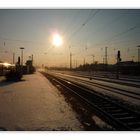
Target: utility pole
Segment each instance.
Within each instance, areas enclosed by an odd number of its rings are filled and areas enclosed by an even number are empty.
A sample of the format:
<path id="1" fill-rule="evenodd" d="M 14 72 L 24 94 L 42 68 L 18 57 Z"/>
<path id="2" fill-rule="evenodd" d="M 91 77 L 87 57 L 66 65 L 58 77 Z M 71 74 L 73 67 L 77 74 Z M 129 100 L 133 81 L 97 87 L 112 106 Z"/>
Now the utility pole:
<path id="1" fill-rule="evenodd" d="M 140 45 L 136 46 L 138 47 L 138 62 L 140 62 Z"/>
<path id="2" fill-rule="evenodd" d="M 20 46 L 21 52 L 21 64 L 23 67 L 23 49 L 25 48 L 21 47 Z"/>
<path id="3" fill-rule="evenodd" d="M 93 60 L 90 71 L 89 74 L 90 72 L 90 80 L 92 80 L 92 75 L 94 75 L 94 71 L 95 67 L 94 63 L 95 63 L 94 57 L 96 56 L 92 55 L 91 55 L 93 58 Z"/>
<path id="4" fill-rule="evenodd" d="M 70 53 L 70 71 L 72 68 L 72 53 Z"/>
<path id="5" fill-rule="evenodd" d="M 13 64 L 15 64 L 15 53 L 13 53 Z"/>
<path id="6" fill-rule="evenodd" d="M 103 58 L 103 64 L 106 64 L 104 62 L 105 58 Z"/>
<path id="7" fill-rule="evenodd" d="M 32 66 L 33 64 L 33 59 L 34 61 L 33 57 L 33 53 L 31 56 L 32 62 Z"/>
<path id="8" fill-rule="evenodd" d="M 85 56 L 84 58 L 84 66 L 85 64 Z"/>
<path id="9" fill-rule="evenodd" d="M 105 64 L 107 65 L 108 64 L 108 60 L 107 55 L 108 57 L 107 51 L 107 47 L 105 47 Z"/>
<path id="10" fill-rule="evenodd" d="M 93 65 L 94 63 L 94 57 L 96 56 L 92 55 L 93 59 Z"/>
<path id="11" fill-rule="evenodd" d="M 32 63 L 33 61 L 33 53 L 31 57 L 32 57 Z"/>

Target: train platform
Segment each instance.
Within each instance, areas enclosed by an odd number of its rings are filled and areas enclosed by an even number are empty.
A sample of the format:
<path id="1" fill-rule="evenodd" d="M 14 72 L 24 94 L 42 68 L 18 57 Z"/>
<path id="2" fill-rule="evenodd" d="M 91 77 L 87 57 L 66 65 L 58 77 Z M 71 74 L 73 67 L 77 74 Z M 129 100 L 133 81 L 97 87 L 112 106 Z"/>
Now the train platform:
<path id="1" fill-rule="evenodd" d="M 11 130 L 15 131 L 20 130 L 24 130 L 28 131 L 33 130 L 39 130 L 37 131 L 44 130 L 78 130 L 83 130 L 83 127 L 79 121 L 76 116 L 76 114 L 72 109 L 66 102 L 64 98 L 58 90 L 41 74 L 41 73 L 37 72 L 34 74 L 28 75 L 24 75 L 21 81 L 17 82 L 9 82 L 5 81 L 4 77 L 0 77 L 0 129 L 7 130 Z"/>

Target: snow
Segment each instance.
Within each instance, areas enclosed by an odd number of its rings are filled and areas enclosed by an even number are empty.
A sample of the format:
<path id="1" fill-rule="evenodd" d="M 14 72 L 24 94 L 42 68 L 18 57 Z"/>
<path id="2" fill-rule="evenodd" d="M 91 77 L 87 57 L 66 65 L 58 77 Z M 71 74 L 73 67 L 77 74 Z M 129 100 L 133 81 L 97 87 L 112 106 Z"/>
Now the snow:
<path id="1" fill-rule="evenodd" d="M 113 97 L 117 99 L 122 100 L 130 104 L 131 105 L 137 106 L 140 107 L 140 104 L 139 99 L 134 99 L 134 98 L 119 94 L 118 95 L 117 90 L 119 93 L 120 91 L 118 90 L 117 89 L 118 89 L 122 90 L 125 90 L 125 92 L 123 91 L 120 92 L 123 94 L 124 93 L 128 95 L 131 95 L 135 97 L 140 97 L 140 88 L 131 86 L 123 85 L 111 82 L 104 81 L 92 79 L 92 80 L 87 79 L 87 78 L 76 76 L 66 74 L 51 72 L 49 72 L 57 76 L 59 76 L 68 80 L 73 81 L 88 87 L 93 90 L 98 92 L 99 93 L 103 93 L 101 94 L 107 95 L 111 97 Z M 96 84 L 94 87 L 94 82 L 95 83 L 103 85 L 106 85 L 110 87 L 117 88 L 112 91 L 107 90 L 107 89 L 108 88 L 104 89 L 101 87 L 96 87 Z M 83 80 L 87 82 L 87 83 L 80 81 Z M 134 93 L 136 93 L 139 95 L 134 95 Z M 93 84 L 89 84 L 92 83 L 93 83 Z"/>
<path id="2" fill-rule="evenodd" d="M 64 98 L 61 94 L 44 76 L 37 72 L 37 73 L 30 75 L 26 75 L 24 76 L 22 81 L 16 82 L 9 82 L 3 81 L 3 79 L 1 76 L 0 80 L 0 126 L 9 130 L 83 130 L 83 127 L 76 117 L 75 111 L 74 113 L 72 109 L 67 103 L 66 103 Z"/>
<path id="3" fill-rule="evenodd" d="M 130 84 L 140 86 L 140 77 L 129 76 L 124 78 L 124 76 L 120 75 L 120 78 L 118 79 L 113 78 L 114 76 L 112 78 L 108 78 L 112 76 L 110 72 L 110 76 L 108 72 L 103 78 L 102 74 L 104 74 L 99 72 L 94 73 L 94 76 L 92 72 L 88 72 L 74 71 L 53 71 L 56 73 L 60 73 L 70 75 L 76 76 L 80 76 L 81 78 L 81 76 L 87 78 L 91 77 L 95 79 L 100 80 L 111 82 L 115 82 L 122 83 Z"/>
<path id="4" fill-rule="evenodd" d="M 116 83 L 111 82 L 113 81 L 108 82 L 110 81 L 95 80 L 95 79 L 90 80 L 86 78 L 82 77 L 79 77 L 71 75 L 57 73 L 57 75 L 60 75 L 64 77 L 74 78 L 76 81 L 77 79 L 81 80 L 79 79 L 92 82 L 103 85 L 106 85 L 110 87 L 121 89 L 128 91 L 138 93 L 136 94 L 140 94 L 140 88 L 131 86 L 124 85 Z"/>

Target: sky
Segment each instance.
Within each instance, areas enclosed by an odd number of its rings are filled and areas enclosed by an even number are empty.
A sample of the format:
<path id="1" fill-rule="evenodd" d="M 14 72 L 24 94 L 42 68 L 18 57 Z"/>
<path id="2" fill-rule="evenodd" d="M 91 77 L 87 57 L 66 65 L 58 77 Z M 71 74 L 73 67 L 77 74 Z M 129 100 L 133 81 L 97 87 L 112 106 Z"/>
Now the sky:
<path id="1" fill-rule="evenodd" d="M 34 64 L 37 65 L 56 66 L 69 67 L 70 57 L 70 53 L 72 53 L 72 63 L 73 67 L 77 66 L 85 62 L 90 64 L 96 61 L 99 63 L 103 63 L 103 59 L 105 56 L 105 47 L 107 47 L 108 61 L 109 64 L 113 64 L 116 63 L 116 59 L 117 51 L 120 50 L 121 54 L 122 61 L 138 61 L 138 47 L 137 47 L 140 43 L 139 39 L 140 33 L 140 10 L 135 9 L 131 10 L 125 9 L 126 10 L 120 9 L 76 9 L 33 9 L 29 10 L 25 9 L 10 10 L 6 9 L 1 9 L 0 12 L 0 61 L 4 61 L 12 63 L 13 53 L 15 53 L 15 58 L 17 62 L 17 57 L 21 55 L 20 47 L 24 47 L 24 63 L 33 53 L 34 59 Z M 57 33 L 61 36 L 63 41 L 62 45 L 58 47 L 53 45 L 52 36 Z"/>

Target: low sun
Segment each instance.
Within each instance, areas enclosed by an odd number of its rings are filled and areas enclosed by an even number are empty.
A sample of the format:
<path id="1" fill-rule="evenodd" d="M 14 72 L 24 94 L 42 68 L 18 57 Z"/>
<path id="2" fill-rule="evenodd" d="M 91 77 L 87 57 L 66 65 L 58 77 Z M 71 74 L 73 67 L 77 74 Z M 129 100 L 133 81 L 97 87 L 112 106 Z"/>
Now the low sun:
<path id="1" fill-rule="evenodd" d="M 57 47 L 61 46 L 62 44 L 62 37 L 58 34 L 54 34 L 53 37 L 53 45 Z"/>

